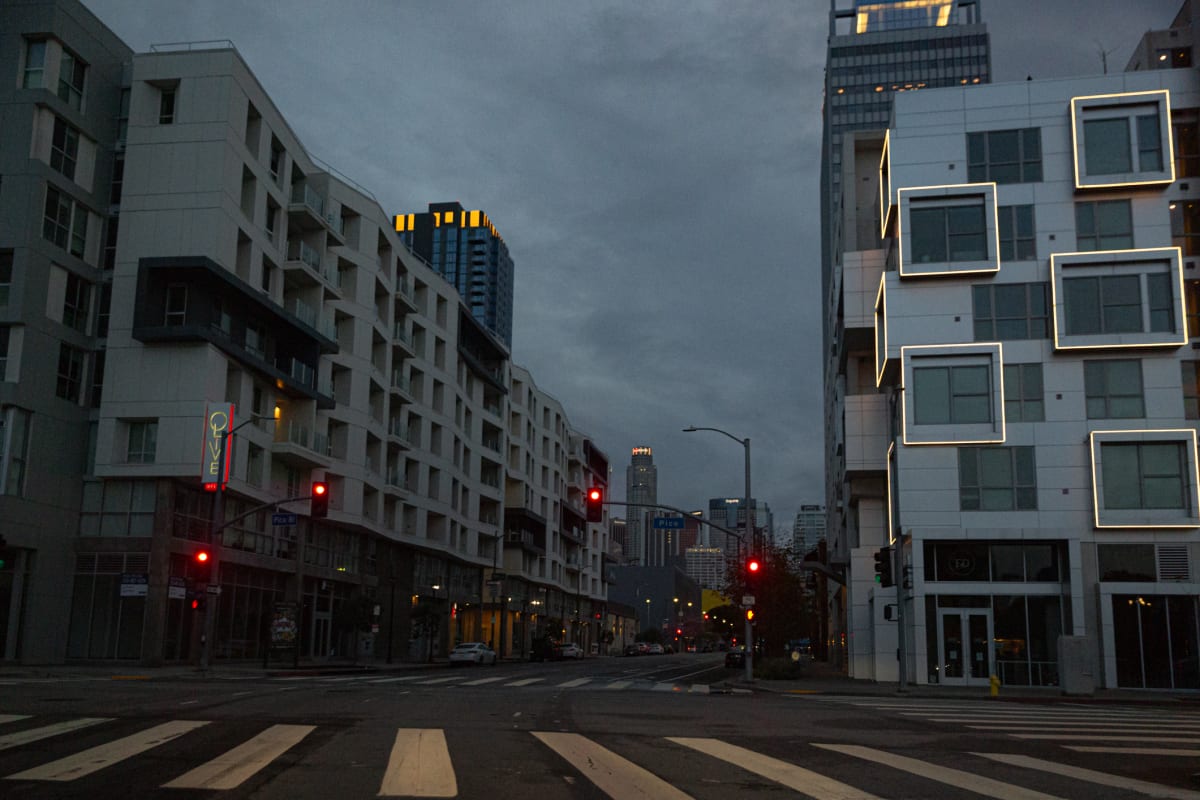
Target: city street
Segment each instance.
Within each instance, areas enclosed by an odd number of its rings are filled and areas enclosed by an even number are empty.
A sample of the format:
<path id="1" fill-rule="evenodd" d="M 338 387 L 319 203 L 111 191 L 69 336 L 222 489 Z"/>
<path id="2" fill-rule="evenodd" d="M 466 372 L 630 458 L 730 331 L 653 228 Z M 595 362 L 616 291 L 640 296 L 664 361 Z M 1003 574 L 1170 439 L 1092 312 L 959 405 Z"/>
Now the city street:
<path id="1" fill-rule="evenodd" d="M 264 676 L 223 670 L 206 677 L 184 672 L 95 674 L 79 669 L 63 675 L 0 674 L 0 795 L 13 798 L 206 796 L 272 798 L 460 797 L 465 798 L 720 798 L 803 796 L 818 798 L 1116 798 L 1157 797 L 1200 798 L 1193 776 L 1200 763 L 1200 709 L 1189 703 L 1160 704 L 1072 702 L 1049 695 L 1037 702 L 923 696 L 811 694 L 749 690 L 736 684 L 717 653 L 455 668 L 439 667 L 341 675 Z"/>

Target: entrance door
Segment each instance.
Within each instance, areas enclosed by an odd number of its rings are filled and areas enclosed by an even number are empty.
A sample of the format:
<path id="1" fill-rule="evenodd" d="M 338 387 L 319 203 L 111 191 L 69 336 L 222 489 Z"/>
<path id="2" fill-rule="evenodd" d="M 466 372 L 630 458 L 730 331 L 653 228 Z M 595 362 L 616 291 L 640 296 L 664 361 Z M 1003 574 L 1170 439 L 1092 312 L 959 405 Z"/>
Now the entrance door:
<path id="1" fill-rule="evenodd" d="M 938 610 L 938 630 L 940 681 L 946 684 L 969 685 L 987 685 L 993 668 L 992 657 L 993 624 L 990 609 L 943 609 Z"/>

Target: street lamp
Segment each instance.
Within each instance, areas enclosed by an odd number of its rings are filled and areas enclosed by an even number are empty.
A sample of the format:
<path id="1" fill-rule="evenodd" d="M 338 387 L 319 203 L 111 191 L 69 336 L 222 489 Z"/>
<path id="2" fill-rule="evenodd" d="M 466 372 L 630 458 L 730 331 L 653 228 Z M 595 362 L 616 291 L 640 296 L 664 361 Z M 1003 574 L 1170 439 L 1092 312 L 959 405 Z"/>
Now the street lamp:
<path id="1" fill-rule="evenodd" d="M 711 431 L 719 433 L 741 444 L 744 448 L 745 464 L 745 497 L 743 544 L 747 547 L 751 547 L 753 553 L 759 554 L 759 544 L 755 536 L 755 530 L 753 526 L 753 515 L 751 487 L 751 451 L 749 438 L 741 439 L 726 431 L 712 427 L 706 427 L 688 426 L 682 432 Z M 748 618 L 745 622 L 746 653 L 745 660 L 745 670 L 744 674 L 747 681 L 752 680 L 753 674 L 752 666 L 753 648 L 751 623 Z"/>
<path id="2" fill-rule="evenodd" d="M 646 610 L 646 622 L 644 630 L 649 630 L 650 626 L 650 609 L 651 599 L 647 597 L 645 600 Z"/>

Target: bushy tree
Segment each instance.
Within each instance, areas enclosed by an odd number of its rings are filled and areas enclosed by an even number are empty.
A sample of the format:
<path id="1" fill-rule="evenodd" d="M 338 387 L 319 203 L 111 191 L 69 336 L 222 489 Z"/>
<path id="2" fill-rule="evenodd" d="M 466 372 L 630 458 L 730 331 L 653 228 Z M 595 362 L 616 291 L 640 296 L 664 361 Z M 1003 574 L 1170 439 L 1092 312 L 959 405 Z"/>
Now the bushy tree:
<path id="1" fill-rule="evenodd" d="M 785 641 L 802 638 L 807 634 L 804 572 L 798 567 L 799 561 L 790 548 L 779 547 L 773 544 L 765 544 L 761 552 L 756 555 L 761 565 L 758 575 L 748 580 L 745 571 L 745 559 L 732 565 L 726 577 L 725 596 L 734 600 L 737 605 L 735 619 L 744 620 L 746 611 L 739 605 L 743 596 L 751 595 L 755 598 L 754 607 L 755 613 L 754 636 L 756 643 L 763 644 L 768 655 L 783 655 Z M 740 641 L 744 623 L 737 625 L 735 633 Z"/>

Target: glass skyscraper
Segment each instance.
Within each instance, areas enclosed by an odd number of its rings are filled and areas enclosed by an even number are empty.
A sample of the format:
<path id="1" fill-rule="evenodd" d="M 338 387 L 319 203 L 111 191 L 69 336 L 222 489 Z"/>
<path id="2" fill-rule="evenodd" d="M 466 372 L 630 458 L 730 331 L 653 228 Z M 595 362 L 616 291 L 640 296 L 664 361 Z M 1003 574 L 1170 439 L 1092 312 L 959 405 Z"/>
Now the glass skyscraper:
<path id="1" fill-rule="evenodd" d="M 648 565 L 648 545 L 647 516 L 652 516 L 655 512 L 655 508 L 638 505 L 652 506 L 657 504 L 657 469 L 653 463 L 652 448 L 645 446 L 632 447 L 631 462 L 627 468 L 626 501 L 629 505 L 628 512 L 625 557 L 628 564 Z"/>

